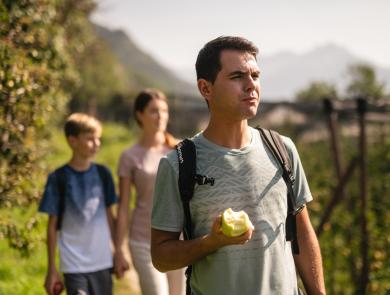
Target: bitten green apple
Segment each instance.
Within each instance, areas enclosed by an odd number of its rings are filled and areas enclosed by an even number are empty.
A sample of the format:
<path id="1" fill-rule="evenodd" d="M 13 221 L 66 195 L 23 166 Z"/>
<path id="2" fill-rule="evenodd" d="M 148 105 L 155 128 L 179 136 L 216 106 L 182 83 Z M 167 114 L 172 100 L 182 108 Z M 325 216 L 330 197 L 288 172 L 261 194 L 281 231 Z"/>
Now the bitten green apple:
<path id="1" fill-rule="evenodd" d="M 239 236 L 246 232 L 251 228 L 254 229 L 254 227 L 249 218 L 246 212 L 242 210 L 237 212 L 233 211 L 230 207 L 223 212 L 222 217 L 222 231 L 226 236 L 233 237 Z"/>

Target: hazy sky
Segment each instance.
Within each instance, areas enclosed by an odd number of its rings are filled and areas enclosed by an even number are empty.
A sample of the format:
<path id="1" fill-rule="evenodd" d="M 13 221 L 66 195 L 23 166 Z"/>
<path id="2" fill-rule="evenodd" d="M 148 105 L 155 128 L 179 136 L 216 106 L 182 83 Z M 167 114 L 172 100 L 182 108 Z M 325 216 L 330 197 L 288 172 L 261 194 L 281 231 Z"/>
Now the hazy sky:
<path id="1" fill-rule="evenodd" d="M 189 68 L 193 66 L 199 49 L 208 41 L 220 35 L 241 35 L 253 41 L 260 49 L 260 54 L 268 56 L 277 52 L 286 50 L 301 53 L 328 43 L 334 43 L 343 47 L 358 56 L 382 66 L 390 67 L 390 0 L 329 0 L 325 1 L 307 0 L 284 1 L 278 0 L 249 0 L 245 1 L 217 0 L 140 0 L 98 0 L 99 6 L 91 19 L 109 28 L 122 28 L 145 51 L 149 53 L 163 64 L 173 69 Z"/>

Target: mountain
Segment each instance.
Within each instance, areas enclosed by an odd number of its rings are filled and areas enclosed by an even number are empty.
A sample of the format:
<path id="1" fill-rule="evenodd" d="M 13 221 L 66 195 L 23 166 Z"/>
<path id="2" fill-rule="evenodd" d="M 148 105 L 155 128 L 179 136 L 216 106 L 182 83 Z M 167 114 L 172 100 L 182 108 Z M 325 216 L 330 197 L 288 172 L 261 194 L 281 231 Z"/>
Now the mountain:
<path id="1" fill-rule="evenodd" d="M 259 63 L 262 73 L 261 79 L 263 95 L 264 99 L 277 100 L 292 100 L 298 91 L 308 86 L 310 82 L 317 81 L 325 81 L 334 84 L 340 93 L 343 93 L 348 83 L 348 68 L 352 65 L 359 63 L 367 63 L 372 65 L 375 69 L 378 75 L 379 80 L 386 82 L 387 86 L 390 87 L 390 69 L 382 68 L 376 66 L 371 62 L 356 56 L 350 52 L 339 46 L 332 44 L 326 44 L 300 55 L 288 52 L 279 53 L 268 57 L 260 58 Z"/>
<path id="2" fill-rule="evenodd" d="M 359 57 L 336 44 L 328 43 L 301 54 L 285 51 L 269 56 L 259 56 L 259 64 L 261 71 L 262 98 L 267 101 L 293 100 L 297 92 L 305 88 L 313 81 L 324 81 L 334 84 L 342 95 L 348 83 L 348 68 L 352 65 L 359 63 L 369 63 L 375 68 L 379 80 L 385 83 L 386 91 L 390 91 L 390 68 L 380 67 L 367 60 Z M 120 63 L 125 68 L 129 87 L 138 90 L 144 87 L 156 87 L 173 94 L 196 98 L 200 97 L 196 87 L 195 68 L 169 69 L 160 64 L 156 59 L 141 50 L 123 30 L 111 30 L 95 24 L 96 34 L 107 43 Z"/>
<path id="3" fill-rule="evenodd" d="M 144 87 L 154 87 L 159 88 L 166 92 L 170 93 L 188 95 L 197 95 L 197 90 L 195 84 L 184 81 L 177 77 L 173 71 L 161 65 L 156 59 L 144 52 L 139 48 L 137 46 L 126 33 L 121 30 L 111 30 L 95 24 L 95 31 L 98 37 L 105 41 L 111 49 L 118 60 L 125 69 L 128 79 L 129 85 L 130 85 L 138 90 Z"/>

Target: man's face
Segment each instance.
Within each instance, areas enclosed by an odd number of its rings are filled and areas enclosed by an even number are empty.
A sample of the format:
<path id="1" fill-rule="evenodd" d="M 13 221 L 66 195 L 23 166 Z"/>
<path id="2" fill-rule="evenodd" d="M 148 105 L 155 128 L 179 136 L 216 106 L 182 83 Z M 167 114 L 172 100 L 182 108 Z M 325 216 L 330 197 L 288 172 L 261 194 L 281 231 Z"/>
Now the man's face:
<path id="1" fill-rule="evenodd" d="M 260 72 L 254 56 L 249 53 L 235 50 L 226 50 L 221 53 L 220 61 L 221 63 L 221 69 L 218 73 L 214 84 L 209 83 L 210 96 L 205 98 L 208 99 L 211 115 L 219 115 L 226 119 L 237 120 L 243 120 L 248 119 L 256 115 L 260 97 L 260 85 L 259 80 Z"/>

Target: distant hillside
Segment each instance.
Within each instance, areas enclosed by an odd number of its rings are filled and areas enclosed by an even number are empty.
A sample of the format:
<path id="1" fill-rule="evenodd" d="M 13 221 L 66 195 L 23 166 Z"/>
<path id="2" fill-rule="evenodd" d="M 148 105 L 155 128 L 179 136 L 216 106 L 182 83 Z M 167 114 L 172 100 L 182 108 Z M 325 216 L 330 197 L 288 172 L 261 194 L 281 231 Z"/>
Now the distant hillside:
<path id="1" fill-rule="evenodd" d="M 136 88 L 149 87 L 156 87 L 170 93 L 178 94 L 195 95 L 197 91 L 194 85 L 180 79 L 170 70 L 162 66 L 155 59 L 138 48 L 136 44 L 132 41 L 130 37 L 120 30 L 110 30 L 98 25 L 95 25 L 96 34 L 108 44 L 118 59 L 125 69 L 128 76 L 129 85 Z"/>
<path id="2" fill-rule="evenodd" d="M 351 65 L 364 62 L 373 65 L 377 72 L 379 80 L 384 81 L 390 90 L 390 69 L 381 68 L 374 65 L 369 61 L 356 56 L 341 47 L 332 44 L 328 44 L 314 49 L 306 53 L 301 55 L 288 52 L 279 53 L 269 57 L 260 58 L 259 62 L 262 73 L 261 79 L 263 95 L 264 99 L 279 100 L 290 100 L 295 96 L 296 92 L 308 86 L 310 82 L 319 80 L 333 83 L 341 93 L 344 91 L 348 82 L 348 69 Z"/>

